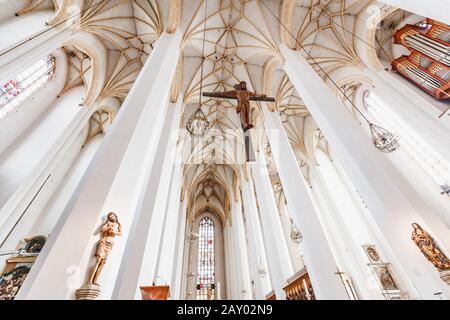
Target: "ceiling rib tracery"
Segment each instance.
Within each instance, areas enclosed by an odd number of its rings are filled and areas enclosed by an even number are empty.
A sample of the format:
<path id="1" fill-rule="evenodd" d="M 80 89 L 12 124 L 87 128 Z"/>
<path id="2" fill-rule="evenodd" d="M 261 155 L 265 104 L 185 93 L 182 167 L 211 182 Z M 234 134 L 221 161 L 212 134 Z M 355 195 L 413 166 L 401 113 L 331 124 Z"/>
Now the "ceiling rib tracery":
<path id="1" fill-rule="evenodd" d="M 98 46 L 105 48 L 107 61 L 102 68 L 96 61 L 100 58 L 85 48 L 77 46 L 76 42 L 68 43 L 65 47 L 69 60 L 69 75 L 65 90 L 83 84 L 88 88 L 94 81 L 103 84 L 93 99 L 99 101 L 103 99 L 113 97 L 123 101 L 152 50 L 153 44 L 164 31 L 174 32 L 178 26 L 183 26 L 182 56 L 171 91 L 171 102 L 175 102 L 182 92 L 184 106 L 182 127 L 198 106 L 201 83 L 204 91 L 230 91 L 238 81 L 246 81 L 250 90 L 276 96 L 277 103 L 272 105 L 253 105 L 255 121 L 260 115 L 259 108 L 268 107 L 278 111 L 281 116 L 283 125 L 305 176 L 309 167 L 315 164 L 315 147 L 327 149 L 326 142 L 304 104 L 282 69 L 278 45 L 282 42 L 297 50 L 305 48 L 309 54 L 305 56 L 320 75 L 361 63 L 356 47 L 355 31 L 358 15 L 371 0 L 263 0 L 273 7 L 278 7 L 279 17 L 300 44 L 295 42 L 289 33 L 281 27 L 274 34 L 273 17 L 267 16 L 260 0 L 247 1 L 235 0 L 208 0 L 208 8 L 205 19 L 204 13 L 206 0 L 183 1 L 179 0 L 162 1 L 158 0 L 91 0 L 43 1 L 29 1 L 25 10 L 37 10 L 45 6 L 52 6 L 61 16 L 53 20 L 58 21 L 62 20 L 61 8 L 78 1 L 84 10 L 77 22 L 77 28 L 95 38 Z M 185 182 L 192 194 L 192 204 L 205 206 L 209 203 L 214 203 L 215 210 L 227 212 L 226 201 L 236 196 L 240 169 L 244 162 L 243 138 L 240 120 L 235 111 L 235 102 L 210 98 L 203 100 L 203 110 L 213 127 L 202 140 L 191 140 L 189 136 L 181 137 L 180 141 L 184 146 Z M 201 79 L 203 34 L 205 34 L 204 74 Z M 386 41 L 380 38 L 380 51 Z M 93 132 L 103 131 L 99 125 Z"/>

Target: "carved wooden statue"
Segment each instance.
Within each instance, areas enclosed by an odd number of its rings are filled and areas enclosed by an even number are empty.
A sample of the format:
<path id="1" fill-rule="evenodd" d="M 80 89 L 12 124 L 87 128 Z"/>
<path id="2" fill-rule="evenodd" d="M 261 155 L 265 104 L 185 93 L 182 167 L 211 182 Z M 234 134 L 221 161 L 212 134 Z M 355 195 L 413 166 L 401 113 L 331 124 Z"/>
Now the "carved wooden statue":
<path id="1" fill-rule="evenodd" d="M 275 102 L 275 98 L 270 98 L 265 95 L 257 94 L 248 90 L 247 89 L 247 85 L 245 81 L 242 81 L 234 86 L 235 90 L 223 92 L 213 93 L 204 93 L 203 96 L 207 97 L 227 99 L 234 99 L 238 100 L 237 114 L 238 112 L 241 117 L 242 124 L 244 131 L 246 131 L 254 127 L 251 114 L 250 101 L 254 101 Z"/>
<path id="2" fill-rule="evenodd" d="M 122 235 L 121 226 L 115 213 L 109 213 L 107 218 L 108 220 L 104 225 L 101 230 L 102 237 L 98 243 L 95 256 L 97 261 L 91 270 L 89 283 L 94 285 L 98 285 L 98 279 L 100 275 L 113 246 L 113 241 L 114 237 Z"/>
<path id="3" fill-rule="evenodd" d="M 419 225 L 416 223 L 412 224 L 414 230 L 412 234 L 412 239 L 416 244 L 427 259 L 440 271 L 446 270 L 450 269 L 450 261 L 442 251 L 437 244 L 433 238 Z"/>

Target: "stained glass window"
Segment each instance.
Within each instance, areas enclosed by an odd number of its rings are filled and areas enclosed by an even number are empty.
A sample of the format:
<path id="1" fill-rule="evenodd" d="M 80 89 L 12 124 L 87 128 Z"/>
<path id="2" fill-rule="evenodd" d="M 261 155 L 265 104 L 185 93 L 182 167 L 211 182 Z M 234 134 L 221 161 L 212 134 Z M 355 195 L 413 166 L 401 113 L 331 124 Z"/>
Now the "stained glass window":
<path id="1" fill-rule="evenodd" d="M 23 101 L 43 87 L 45 83 L 49 81 L 53 74 L 55 69 L 55 59 L 51 54 L 37 61 L 37 62 L 16 76 L 16 78 L 9 80 L 0 86 L 0 119 L 4 117 L 9 112 L 13 110 L 23 102 Z"/>
<path id="2" fill-rule="evenodd" d="M 209 217 L 205 217 L 200 221 L 199 228 L 198 257 L 197 290 L 197 300 L 214 300 L 215 294 L 215 254 L 214 223 Z"/>

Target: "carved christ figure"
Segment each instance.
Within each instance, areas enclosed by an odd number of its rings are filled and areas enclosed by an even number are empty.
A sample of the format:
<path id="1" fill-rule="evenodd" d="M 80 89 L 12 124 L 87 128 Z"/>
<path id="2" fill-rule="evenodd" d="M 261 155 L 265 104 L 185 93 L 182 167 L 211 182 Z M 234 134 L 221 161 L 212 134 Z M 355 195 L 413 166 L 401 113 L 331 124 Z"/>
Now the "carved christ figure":
<path id="1" fill-rule="evenodd" d="M 101 230 L 101 238 L 97 245 L 96 254 L 95 252 L 96 262 L 94 266 L 93 266 L 91 270 L 89 283 L 94 285 L 98 285 L 98 279 L 102 271 L 108 257 L 112 249 L 113 245 L 113 241 L 114 237 L 122 235 L 121 223 L 120 225 L 117 215 L 112 212 L 107 215 L 107 222 L 103 226 Z"/>
<path id="2" fill-rule="evenodd" d="M 241 119 L 244 132 L 254 127 L 252 121 L 252 117 L 250 105 L 250 101 L 254 101 L 275 102 L 275 98 L 270 98 L 265 95 L 261 95 L 247 90 L 247 85 L 245 81 L 242 81 L 234 86 L 235 90 L 222 92 L 212 93 L 204 93 L 203 96 L 207 97 L 227 99 L 233 99 L 238 100 L 237 113 L 240 114 Z"/>
<path id="3" fill-rule="evenodd" d="M 412 224 L 414 230 L 412 234 L 412 239 L 419 248 L 424 255 L 439 271 L 446 270 L 450 269 L 450 261 L 442 251 L 435 241 L 421 226 L 416 223 Z"/>

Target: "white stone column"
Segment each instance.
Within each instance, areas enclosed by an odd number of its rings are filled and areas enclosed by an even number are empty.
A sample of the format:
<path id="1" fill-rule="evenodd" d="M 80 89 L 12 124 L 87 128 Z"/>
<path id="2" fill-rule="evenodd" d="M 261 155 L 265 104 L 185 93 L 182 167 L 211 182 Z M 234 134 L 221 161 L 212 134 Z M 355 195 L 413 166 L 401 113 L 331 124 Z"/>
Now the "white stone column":
<path id="1" fill-rule="evenodd" d="M 154 163 L 144 184 L 144 188 L 130 232 L 131 236 L 127 243 L 120 270 L 116 282 L 112 298 L 120 300 L 128 299 L 141 299 L 139 286 L 147 286 L 156 281 L 158 254 L 162 241 L 163 227 L 166 214 L 166 206 L 168 199 L 172 174 L 174 167 L 177 148 L 178 131 L 182 109 L 182 98 L 175 104 L 161 105 L 162 108 L 168 108 L 166 117 L 156 153 Z"/>
<path id="2" fill-rule="evenodd" d="M 233 200 L 231 200 L 232 203 L 230 207 L 230 224 L 228 228 L 228 232 L 231 250 L 230 253 L 232 256 L 232 263 L 230 264 L 231 270 L 234 276 L 233 285 L 233 294 L 232 299 L 241 299 L 241 288 L 243 279 L 241 269 L 241 257 L 239 253 L 242 249 L 239 245 L 237 238 L 237 228 L 235 228 L 235 223 L 234 218 L 238 209 L 238 204 Z"/>
<path id="3" fill-rule="evenodd" d="M 447 0 L 429 0 L 425 1 L 421 0 L 381 0 L 382 2 L 419 15 L 437 20 L 445 23 L 450 24 L 450 17 L 447 13 L 450 12 L 450 2 Z"/>
<path id="4" fill-rule="evenodd" d="M 167 208 L 165 226 L 164 231 L 162 236 L 163 238 L 159 256 L 157 276 L 159 276 L 157 283 L 161 284 L 161 281 L 165 281 L 170 286 L 171 294 L 175 291 L 172 285 L 175 274 L 175 264 L 178 260 L 176 255 L 177 249 L 177 237 L 179 232 L 180 217 L 181 219 L 180 210 L 181 204 L 180 196 L 182 184 L 182 169 L 181 164 L 175 163 L 174 165 L 173 174 L 171 182 L 171 188 L 169 197 L 167 201 Z M 184 236 L 184 232 L 179 234 Z"/>
<path id="5" fill-rule="evenodd" d="M 231 299 L 233 300 L 238 299 L 237 286 L 238 281 L 236 274 L 236 264 L 234 252 L 234 247 L 232 234 L 231 227 L 225 221 L 225 225 L 223 229 L 224 249 L 225 261 L 226 283 L 227 281 L 226 289 L 227 295 L 227 299 Z"/>
<path id="6" fill-rule="evenodd" d="M 411 239 L 412 223 L 418 223 L 434 235 L 437 242 L 446 248 L 449 241 L 448 230 L 444 225 L 431 230 L 419 214 L 423 210 L 431 210 L 394 168 L 385 155 L 375 149 L 371 140 L 333 93 L 302 56 L 283 45 L 281 51 L 285 59 L 284 68 L 295 88 L 302 98 L 311 114 L 323 133 L 340 162 L 344 164 L 346 172 L 367 205 L 376 223 L 385 236 L 400 261 L 424 299 L 436 299 L 434 293 L 439 292 L 450 293 L 448 286 L 440 279 L 437 271 L 423 256 Z"/>
<path id="7" fill-rule="evenodd" d="M 292 217 L 287 207 L 283 200 L 283 203 L 278 203 L 279 207 L 280 219 L 283 229 L 290 256 L 290 259 L 294 270 L 294 274 L 301 270 L 305 267 L 302 258 L 300 247 L 298 243 L 294 243 L 293 239 L 291 237 L 291 232 L 292 228 L 291 221 Z"/>
<path id="8" fill-rule="evenodd" d="M 255 299 L 260 300 L 265 300 L 266 294 L 270 292 L 271 288 L 268 274 L 264 275 L 260 272 L 268 272 L 263 238 L 258 214 L 258 210 L 256 206 L 256 200 L 254 192 L 254 187 L 251 178 L 242 182 L 242 200 L 244 208 L 244 212 L 246 223 L 247 231 L 249 238 L 249 244 L 251 264 L 251 271 L 255 289 Z"/>
<path id="9" fill-rule="evenodd" d="M 252 174 L 256 191 L 261 224 L 270 272 L 272 287 L 275 291 L 278 300 L 284 300 L 285 296 L 284 287 L 287 283 L 287 279 L 293 275 L 293 270 L 289 258 L 289 254 L 284 239 L 282 228 L 279 221 L 277 208 L 273 193 L 273 190 L 269 176 L 263 151 L 259 151 L 256 156 L 257 158 L 257 163 L 251 165 L 252 169 Z"/>
<path id="10" fill-rule="evenodd" d="M 25 212 L 30 213 L 39 214 L 39 210 L 33 210 L 35 205 L 43 206 L 49 199 L 52 183 L 47 183 L 50 179 L 61 161 L 64 161 L 70 151 L 80 138 L 93 112 L 86 108 L 80 108 L 73 113 L 72 119 L 68 121 L 66 126 L 44 156 L 42 154 L 42 159 L 36 164 L 25 179 L 21 182 L 12 195 L 0 210 L 0 243 L 6 241 L 18 222 L 22 217 Z M 37 193 L 41 195 L 41 198 L 36 198 Z"/>
<path id="11" fill-rule="evenodd" d="M 186 239 L 187 211 L 187 205 L 186 192 L 183 197 L 182 205 L 180 206 L 179 215 L 179 220 L 176 240 L 177 244 L 175 256 L 176 260 L 173 271 L 173 278 L 171 286 L 172 288 L 172 299 L 178 299 L 176 300 L 184 299 L 183 292 L 183 288 L 186 282 L 186 275 L 185 277 L 187 271 L 186 262 L 189 249 L 188 248 Z"/>
<path id="12" fill-rule="evenodd" d="M 238 273 L 237 273 L 239 277 L 238 282 L 238 296 L 240 300 L 252 300 L 252 293 L 250 276 L 249 271 L 250 270 L 249 265 L 247 250 L 248 248 L 244 228 L 244 223 L 242 215 L 242 205 L 241 200 L 233 205 L 232 213 L 232 227 L 234 235 L 234 240 L 236 244 L 236 249 L 237 259 L 239 262 L 237 265 L 238 269 Z"/>
<path id="13" fill-rule="evenodd" d="M 329 223 L 339 225 L 341 229 L 336 238 L 341 242 L 346 241 L 348 246 L 346 252 L 341 255 L 346 260 L 340 260 L 341 264 L 348 276 L 352 276 L 353 283 L 360 299 L 384 299 L 382 292 L 367 264 L 369 261 L 366 253 L 362 246 L 368 244 L 375 245 L 382 261 L 389 262 L 394 276 L 401 290 L 408 293 L 409 299 L 419 299 L 420 297 L 401 265 L 380 231 L 372 221 L 370 214 L 352 184 L 349 180 L 338 159 L 331 154 L 331 158 L 320 149 L 316 155 L 319 166 L 313 172 L 316 182 L 324 192 L 317 190 L 317 195 L 328 202 L 331 210 L 327 213 L 335 218 Z M 365 275 L 360 274 L 358 268 L 364 270 Z"/>
<path id="14" fill-rule="evenodd" d="M 403 120 L 418 133 L 420 133 L 421 138 L 435 150 L 445 158 L 450 159 L 450 127 L 446 127 L 445 119 L 438 119 L 437 115 L 432 116 L 431 112 L 437 109 L 431 103 L 418 93 L 404 84 L 392 74 L 384 70 L 378 72 L 365 68 L 364 73 L 368 75 L 373 82 L 374 87 L 369 90 L 382 100 L 389 109 Z M 423 110 L 425 108 L 434 110 Z"/>
<path id="15" fill-rule="evenodd" d="M 95 231 L 99 227 L 106 212 L 103 212 L 105 202 L 108 196 L 114 199 L 116 205 L 109 208 L 116 211 L 116 206 L 125 206 L 119 217 L 128 223 L 123 223 L 124 235 L 117 240 L 118 244 L 113 253 L 120 257 L 126 241 L 134 212 L 132 204 L 130 208 L 128 196 L 133 197 L 133 189 L 127 180 L 131 176 L 141 178 L 139 167 L 143 164 L 151 168 L 153 160 L 149 155 L 154 154 L 160 136 L 172 79 L 177 65 L 182 34 L 179 30 L 176 34 L 163 34 L 156 44 L 153 51 L 130 92 L 103 143 L 88 168 L 77 189 L 62 215 L 19 293 L 16 299 L 66 299 L 72 296 L 76 288 L 68 284 L 70 275 L 68 270 L 84 263 L 84 269 L 80 270 L 83 275 L 88 272 L 86 267 L 92 254 L 93 247 L 98 238 L 93 236 Z M 131 172 L 137 171 L 137 175 L 122 174 L 123 181 L 114 181 L 124 159 L 128 162 L 122 164 Z M 113 183 L 115 195 L 109 193 Z M 144 149 L 148 155 L 142 156 Z M 137 181 L 132 181 L 133 187 Z M 115 267 L 110 264 L 109 268 Z"/>
<path id="16" fill-rule="evenodd" d="M 328 180 L 331 176 L 323 176 L 321 171 L 322 166 L 311 168 L 310 175 L 310 179 L 312 187 L 312 193 L 315 199 L 317 208 L 320 210 L 321 221 L 324 231 L 328 238 L 329 245 L 333 252 L 335 259 L 340 271 L 345 273 L 351 280 L 359 299 L 364 300 L 379 299 L 383 297 L 380 290 L 373 292 L 369 285 L 369 270 L 367 265 L 367 261 L 362 245 L 374 242 L 358 242 L 353 236 L 356 230 L 364 230 L 365 225 L 358 223 L 360 218 L 358 219 L 353 218 L 349 229 L 345 226 L 341 215 L 346 216 L 353 213 L 347 211 L 341 212 L 339 205 L 348 205 L 339 203 L 350 199 L 341 198 L 337 204 L 331 192 L 342 192 L 333 190 L 339 186 L 331 182 L 332 191 L 328 191 Z"/>
<path id="17" fill-rule="evenodd" d="M 337 265 L 330 246 L 328 242 L 315 209 L 312 202 L 297 160 L 291 146 L 288 138 L 285 132 L 279 115 L 275 112 L 270 112 L 267 108 L 263 107 L 264 123 L 268 138 L 270 142 L 274 159 L 280 179 L 285 195 L 288 207 L 293 219 L 297 226 L 303 234 L 303 239 L 302 250 L 306 266 L 308 270 L 317 299 L 347 299 L 348 297 L 344 288 L 339 278 L 335 273 L 337 272 Z"/>

